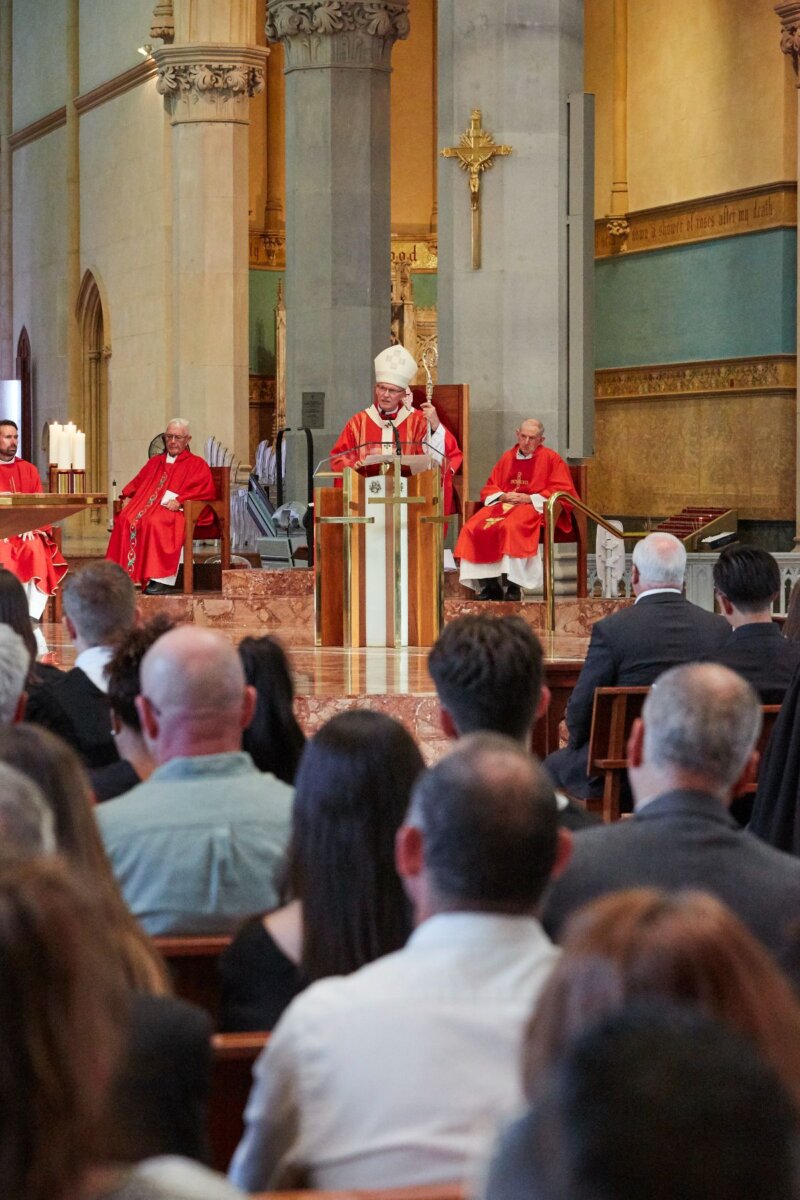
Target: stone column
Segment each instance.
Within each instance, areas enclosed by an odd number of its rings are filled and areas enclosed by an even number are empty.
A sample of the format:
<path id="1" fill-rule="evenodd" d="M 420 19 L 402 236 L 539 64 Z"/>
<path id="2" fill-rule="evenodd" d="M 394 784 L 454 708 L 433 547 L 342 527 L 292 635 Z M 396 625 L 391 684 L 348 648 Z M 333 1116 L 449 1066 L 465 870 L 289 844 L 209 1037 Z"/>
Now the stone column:
<path id="1" fill-rule="evenodd" d="M 0 60 L 4 65 L 0 80 L 0 379 L 13 379 L 15 366 L 15 353 L 13 319 L 12 208 L 11 150 L 7 141 L 12 131 L 12 25 L 11 0 L 0 0 Z"/>
<path id="2" fill-rule="evenodd" d="M 249 461 L 248 398 L 249 357 L 248 352 L 248 130 L 250 97 L 264 89 L 266 47 L 218 42 L 174 44 L 153 51 L 158 67 L 157 90 L 164 96 L 172 127 L 172 324 L 174 403 L 178 413 L 192 422 L 196 451 L 201 452 L 205 439 L 212 434 L 244 461 Z M 244 13 L 240 24 L 243 32 L 251 28 Z"/>
<path id="3" fill-rule="evenodd" d="M 438 133 L 440 149 L 457 144 L 474 108 L 482 111 L 483 126 L 498 142 L 511 145 L 514 154 L 497 162 L 482 178 L 482 268 L 471 270 L 468 175 L 452 160 L 440 158 L 438 176 L 438 278 L 439 381 L 469 384 L 472 458 L 469 474 L 479 488 L 499 454 L 511 445 L 521 419 L 535 415 L 545 423 L 547 445 L 564 448 L 567 395 L 567 232 L 568 94 L 583 90 L 583 0 L 508 0 L 501 4 L 478 0 L 438 0 Z"/>
<path id="4" fill-rule="evenodd" d="M 782 3 L 775 6 L 775 10 L 781 22 L 781 50 L 791 58 L 798 87 L 800 89 L 800 0 L 795 0 L 789 3 Z M 800 388 L 796 408 L 796 456 L 797 460 L 795 494 L 796 529 L 794 541 L 794 551 L 800 551 Z M 800 248 L 799 250 L 797 280 L 798 291 L 800 294 Z M 797 346 L 800 347 L 800 308 L 798 308 L 798 329 Z M 798 169 L 800 169 L 800 143 L 798 149 Z M 797 95 L 800 101 L 800 90 Z"/>
<path id="5" fill-rule="evenodd" d="M 80 23 L 79 0 L 69 0 L 67 12 L 66 46 L 67 84 L 66 107 L 66 136 L 67 152 L 66 175 L 67 269 L 67 359 L 68 399 L 67 410 L 70 420 L 79 421 L 82 409 L 83 371 L 81 334 L 76 309 L 81 284 L 80 173 L 80 145 L 79 116 L 74 102 L 80 91 Z"/>
<path id="6" fill-rule="evenodd" d="M 372 357 L 390 342 L 390 60 L 394 41 L 409 34 L 408 0 L 270 0 L 267 27 L 268 40 L 283 42 L 286 80 L 286 244 L 287 422 L 293 429 L 300 425 L 303 392 L 325 393 L 324 428 L 315 432 L 316 456 L 322 458 L 351 414 L 372 401 Z M 289 494 L 300 498 L 306 490 L 296 439 L 289 445 Z"/>

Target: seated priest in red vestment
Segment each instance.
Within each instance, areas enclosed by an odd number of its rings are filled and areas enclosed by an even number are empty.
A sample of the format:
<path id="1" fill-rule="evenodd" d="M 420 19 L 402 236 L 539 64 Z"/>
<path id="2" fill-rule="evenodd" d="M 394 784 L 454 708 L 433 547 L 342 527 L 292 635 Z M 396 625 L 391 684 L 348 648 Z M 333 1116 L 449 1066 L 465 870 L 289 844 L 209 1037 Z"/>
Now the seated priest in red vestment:
<path id="1" fill-rule="evenodd" d="M 183 549 L 185 529 L 183 503 L 189 500 L 208 500 L 216 498 L 216 490 L 208 463 L 188 449 L 191 437 L 188 421 L 176 417 L 168 424 L 165 435 L 167 452 L 153 457 L 120 493 L 125 505 L 115 521 L 106 556 L 121 565 L 135 583 L 142 584 L 145 594 L 169 594 L 173 589 Z M 197 523 L 197 530 L 215 524 L 214 513 L 208 509 Z"/>
<path id="2" fill-rule="evenodd" d="M 537 418 L 524 420 L 516 432 L 517 446 L 502 455 L 481 492 L 484 507 L 472 516 L 463 527 L 454 550 L 455 557 L 460 559 L 460 581 L 478 591 L 478 600 L 503 600 L 502 575 L 507 577 L 506 600 L 521 600 L 521 589 L 534 590 L 541 588 L 543 573 L 539 547 L 543 518 L 544 501 L 556 491 L 566 491 L 577 497 L 569 468 L 559 454 L 543 445 L 545 428 Z M 556 527 L 568 533 L 572 527 L 570 513 L 561 509 Z"/>
<path id="3" fill-rule="evenodd" d="M 395 452 L 399 446 L 403 455 L 426 454 L 443 465 L 443 493 L 445 514 L 454 512 L 452 478 L 463 459 L 454 435 L 441 423 L 433 403 L 424 403 L 419 410 L 413 408 L 410 387 L 418 369 L 415 359 L 402 345 L 396 344 L 381 352 L 374 360 L 376 380 L 373 403 L 370 407 L 355 414 L 347 423 L 331 452 L 332 467 L 337 470 L 347 467 L 360 467 L 367 456 Z"/>
<path id="4" fill-rule="evenodd" d="M 47 526 L 0 540 L 0 566 L 6 568 L 18 578 L 25 588 L 30 616 L 36 620 L 41 617 L 48 599 L 68 570 L 67 564 L 62 558 L 52 537 L 51 528 Z M 33 465 L 16 457 L 18 442 L 18 427 L 14 421 L 0 419 L 0 493 L 43 493 L 43 487 L 39 474 Z"/>

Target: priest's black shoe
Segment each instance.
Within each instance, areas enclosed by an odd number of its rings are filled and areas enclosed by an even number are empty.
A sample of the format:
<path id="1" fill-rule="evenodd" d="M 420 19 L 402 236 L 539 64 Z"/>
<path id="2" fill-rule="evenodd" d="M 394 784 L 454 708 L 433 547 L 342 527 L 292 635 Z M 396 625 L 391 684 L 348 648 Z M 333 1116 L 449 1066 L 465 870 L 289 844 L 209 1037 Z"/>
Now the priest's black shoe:
<path id="1" fill-rule="evenodd" d="M 520 586 L 514 583 L 508 583 L 505 593 L 505 597 L 506 601 L 511 601 L 518 602 L 522 600 L 522 595 Z"/>
<path id="2" fill-rule="evenodd" d="M 176 590 L 173 586 L 160 582 L 151 579 L 143 589 L 143 594 L 151 596 L 154 595 L 172 595 L 176 594 Z"/>
<path id="3" fill-rule="evenodd" d="M 498 579 L 491 578 L 486 580 L 482 588 L 477 594 L 477 600 L 482 601 L 498 600 L 503 600 L 503 594 L 502 587 Z"/>

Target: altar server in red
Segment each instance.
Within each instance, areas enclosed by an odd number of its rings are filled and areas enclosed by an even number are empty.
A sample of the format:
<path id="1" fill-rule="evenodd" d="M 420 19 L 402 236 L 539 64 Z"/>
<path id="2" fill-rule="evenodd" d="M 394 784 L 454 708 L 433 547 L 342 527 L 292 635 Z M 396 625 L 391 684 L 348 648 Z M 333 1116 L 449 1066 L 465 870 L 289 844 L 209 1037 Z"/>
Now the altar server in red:
<path id="1" fill-rule="evenodd" d="M 53 593 L 68 569 L 52 537 L 51 527 L 47 526 L 0 539 L 0 565 L 13 573 L 25 587 L 30 615 L 36 620 L 41 617 L 49 596 Z M 0 423 L 0 493 L 43 493 L 43 486 L 39 474 L 33 465 L 17 457 L 18 439 L 18 428 L 15 422 L 4 418 Z"/>
<path id="2" fill-rule="evenodd" d="M 517 445 L 503 454 L 480 493 L 484 506 L 465 523 L 453 552 L 460 563 L 460 582 L 478 591 L 478 600 L 504 599 L 501 576 L 505 575 L 508 581 L 505 596 L 506 600 L 521 600 L 521 589 L 534 590 L 541 588 L 543 573 L 539 550 L 545 500 L 555 492 L 564 490 L 577 497 L 568 465 L 558 453 L 544 446 L 544 426 L 537 418 L 524 420 L 516 432 Z M 569 512 L 561 509 L 556 528 L 568 533 L 572 526 Z"/>
<path id="3" fill-rule="evenodd" d="M 168 594 L 174 587 L 184 541 L 185 526 L 183 503 L 189 500 L 211 500 L 217 496 L 209 465 L 189 449 L 191 435 L 188 422 L 175 417 L 168 425 L 165 433 L 166 453 L 152 457 L 120 494 L 125 506 L 115 521 L 106 556 L 121 565 L 135 583 L 142 584 L 145 594 Z M 208 509 L 198 522 L 197 528 L 214 525 L 214 514 Z"/>

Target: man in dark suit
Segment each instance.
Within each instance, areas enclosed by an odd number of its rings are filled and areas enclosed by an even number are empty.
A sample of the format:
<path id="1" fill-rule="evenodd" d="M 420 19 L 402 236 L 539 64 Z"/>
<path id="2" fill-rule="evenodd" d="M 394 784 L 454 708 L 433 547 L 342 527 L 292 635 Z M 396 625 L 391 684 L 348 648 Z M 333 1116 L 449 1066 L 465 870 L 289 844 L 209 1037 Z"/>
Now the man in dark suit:
<path id="1" fill-rule="evenodd" d="M 781 704 L 795 670 L 800 664 L 800 642 L 786 640 L 772 618 L 772 606 L 781 588 L 780 571 L 773 556 L 761 548 L 748 545 L 733 545 L 723 549 L 713 569 L 714 584 L 723 613 L 731 628 L 728 639 L 714 656 L 714 660 L 736 671 L 749 681 L 765 704 Z"/>
<path id="2" fill-rule="evenodd" d="M 550 691 L 544 682 L 544 658 L 539 640 L 524 620 L 519 616 L 497 617 L 480 614 L 463 616 L 448 623 L 430 653 L 427 665 L 439 698 L 441 726 L 447 737 L 456 739 L 473 732 L 495 732 L 504 734 L 530 750 L 535 724 L 544 716 L 550 702 Z M 579 829 L 598 822 L 582 806 L 569 800 L 563 793 L 556 796 L 559 809 L 559 822 L 564 828 Z"/>
<path id="3" fill-rule="evenodd" d="M 53 681 L 48 680 L 32 690 L 25 711 L 25 719 L 43 726 L 58 734 L 78 752 L 87 767 L 100 767 L 119 759 L 112 735 L 105 670 L 117 641 L 133 627 L 136 619 L 136 600 L 134 585 L 121 567 L 108 561 L 99 561 L 69 575 L 63 587 L 64 623 L 78 652 L 73 669 Z"/>
<path id="4" fill-rule="evenodd" d="M 558 936 L 571 913 L 600 895 L 633 887 L 705 889 L 726 904 L 767 948 L 779 957 L 790 944 L 790 929 L 800 918 L 800 860 L 772 848 L 736 825 L 728 810 L 733 794 L 754 775 L 759 759 L 755 747 L 761 724 L 760 704 L 752 688 L 742 677 L 715 663 L 693 663 L 665 672 L 647 697 L 641 718 L 635 722 L 628 745 L 629 775 L 637 808 L 633 819 L 577 833 L 572 858 L 563 875 L 551 886 L 545 901 L 544 924 L 552 936 Z"/>
<path id="5" fill-rule="evenodd" d="M 588 752 L 595 688 L 610 686 L 648 686 L 666 669 L 682 663 L 713 657 L 730 635 L 726 620 L 687 601 L 682 593 L 687 553 L 683 544 L 671 534 L 655 532 L 638 543 L 633 552 L 632 585 L 636 598 L 635 604 L 598 621 L 593 628 L 585 663 L 566 709 L 566 721 L 569 737 L 567 747 L 548 755 L 544 764 L 556 786 L 583 798 L 602 796 L 602 781 L 587 777 Z"/>

